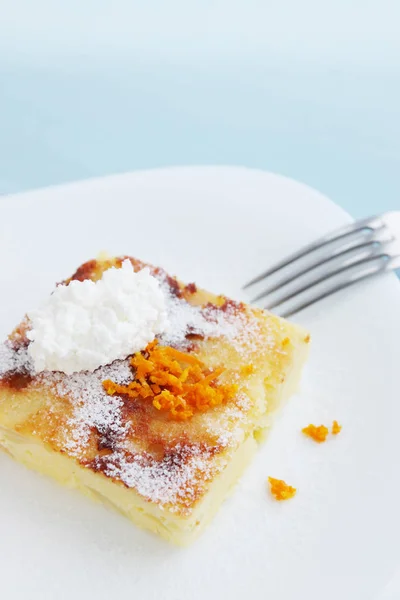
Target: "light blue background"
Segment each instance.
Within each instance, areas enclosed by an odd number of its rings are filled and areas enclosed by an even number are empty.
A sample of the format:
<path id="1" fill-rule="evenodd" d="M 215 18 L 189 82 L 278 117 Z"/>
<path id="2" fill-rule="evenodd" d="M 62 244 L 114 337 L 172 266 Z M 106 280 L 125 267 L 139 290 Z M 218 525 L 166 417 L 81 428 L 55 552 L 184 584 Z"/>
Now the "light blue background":
<path id="1" fill-rule="evenodd" d="M 5 193 L 128 170 L 178 164 L 237 164 L 267 169 L 298 179 L 319 189 L 356 216 L 400 207 L 400 41 L 399 36 L 400 4 L 395 1 L 341 0 L 322 2 L 315 0 L 282 0 L 278 3 L 227 0 L 195 2 L 175 0 L 167 2 L 92 1 L 4 0 L 0 4 L 0 192 Z"/>

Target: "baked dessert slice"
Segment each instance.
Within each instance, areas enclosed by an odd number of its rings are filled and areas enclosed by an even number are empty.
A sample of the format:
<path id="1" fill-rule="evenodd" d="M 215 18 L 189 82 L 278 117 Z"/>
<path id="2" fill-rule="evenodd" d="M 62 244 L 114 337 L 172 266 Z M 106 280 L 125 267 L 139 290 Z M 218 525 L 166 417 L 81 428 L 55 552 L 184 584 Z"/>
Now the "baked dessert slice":
<path id="1" fill-rule="evenodd" d="M 269 426 L 271 413 L 295 391 L 308 350 L 309 335 L 303 329 L 265 311 L 198 289 L 195 284 L 185 285 L 159 268 L 148 266 L 165 293 L 170 328 L 140 352 L 94 370 L 67 374 L 55 370 L 35 373 L 29 351 L 30 320 L 26 318 L 0 348 L 0 446 L 18 461 L 116 509 L 136 524 L 180 545 L 190 543 L 207 525 L 250 461 Z M 100 280 L 105 271 L 114 266 L 118 268 L 128 257 L 88 261 L 78 269 L 69 281 Z M 129 258 L 136 272 L 146 266 L 141 261 Z"/>

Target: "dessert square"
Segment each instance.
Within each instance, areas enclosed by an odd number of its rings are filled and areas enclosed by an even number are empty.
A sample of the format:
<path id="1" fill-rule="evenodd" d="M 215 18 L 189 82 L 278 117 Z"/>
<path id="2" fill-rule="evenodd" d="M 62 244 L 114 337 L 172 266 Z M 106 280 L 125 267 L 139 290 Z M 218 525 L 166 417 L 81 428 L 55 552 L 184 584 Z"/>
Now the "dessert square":
<path id="1" fill-rule="evenodd" d="M 161 269 L 127 256 L 87 261 L 64 284 L 76 281 L 99 281 L 110 268 L 120 268 L 128 259 L 136 273 L 147 267 L 158 282 L 164 296 L 169 327 L 142 349 L 98 368 L 69 373 L 53 370 L 35 370 L 31 352 L 30 319 L 26 317 L 0 348 L 0 446 L 18 461 L 117 510 L 139 526 L 152 531 L 173 543 L 184 545 L 194 540 L 210 521 L 252 458 L 270 425 L 271 415 L 296 389 L 308 351 L 309 334 L 302 328 L 263 310 L 197 288 L 194 283 L 184 284 Z"/>

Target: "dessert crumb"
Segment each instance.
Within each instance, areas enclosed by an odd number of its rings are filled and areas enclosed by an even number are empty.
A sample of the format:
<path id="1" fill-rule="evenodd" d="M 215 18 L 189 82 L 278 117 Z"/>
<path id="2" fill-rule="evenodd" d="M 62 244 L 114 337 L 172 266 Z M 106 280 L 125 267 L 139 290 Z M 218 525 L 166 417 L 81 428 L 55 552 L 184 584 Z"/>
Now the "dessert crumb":
<path id="1" fill-rule="evenodd" d="M 324 425 L 316 426 L 314 424 L 310 424 L 301 431 L 307 436 L 311 438 L 318 443 L 325 442 L 329 432 L 328 428 Z"/>
<path id="2" fill-rule="evenodd" d="M 270 486 L 270 490 L 275 499 L 279 501 L 286 500 L 292 498 L 297 492 L 296 488 L 289 485 L 284 481 L 270 477 L 268 479 Z"/>
<path id="3" fill-rule="evenodd" d="M 338 435 L 340 432 L 342 428 L 342 426 L 335 420 L 334 419 L 332 426 L 332 434 L 334 435 Z"/>

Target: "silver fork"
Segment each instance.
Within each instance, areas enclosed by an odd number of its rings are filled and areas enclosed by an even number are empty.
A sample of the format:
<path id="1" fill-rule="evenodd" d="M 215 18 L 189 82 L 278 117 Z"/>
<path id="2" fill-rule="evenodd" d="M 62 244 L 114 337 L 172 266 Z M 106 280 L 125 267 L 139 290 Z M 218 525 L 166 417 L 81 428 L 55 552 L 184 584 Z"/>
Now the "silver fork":
<path id="1" fill-rule="evenodd" d="M 400 268 L 400 211 L 393 211 L 357 221 L 322 237 L 279 262 L 247 283 L 244 288 L 260 289 L 251 302 L 256 302 L 269 297 L 263 307 L 276 311 L 282 316 L 286 317 L 298 312 L 322 299 L 359 281 L 375 275 Z"/>

